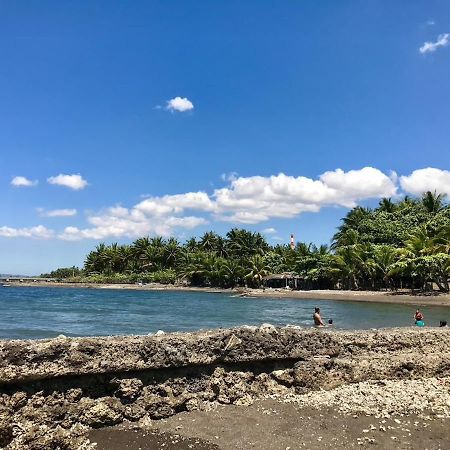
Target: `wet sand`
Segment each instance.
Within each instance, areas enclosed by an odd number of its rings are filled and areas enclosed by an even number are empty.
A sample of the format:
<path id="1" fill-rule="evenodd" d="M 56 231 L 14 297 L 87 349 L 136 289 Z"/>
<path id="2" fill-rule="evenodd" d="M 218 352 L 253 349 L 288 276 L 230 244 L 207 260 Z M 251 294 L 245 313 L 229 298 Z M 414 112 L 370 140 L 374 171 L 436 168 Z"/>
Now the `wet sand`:
<path id="1" fill-rule="evenodd" d="M 279 402 L 275 400 L 261 400 L 250 406 L 221 406 L 211 411 L 197 411 L 182 413 L 165 420 L 153 421 L 150 431 L 134 430 L 132 426 L 122 426 L 116 428 L 93 430 L 90 435 L 91 442 L 97 443 L 97 450 L 115 450 L 126 449 L 133 450 L 168 449 L 173 450 L 196 449 L 200 450 L 211 449 L 233 450 L 238 449 L 279 450 L 310 449 L 338 449 L 359 448 L 433 450 L 450 448 L 449 419 L 424 420 L 414 415 L 408 415 L 383 419 L 360 414 L 353 416 L 341 414 L 330 408 L 317 409 Z"/>
<path id="2" fill-rule="evenodd" d="M 227 293 L 231 295 L 239 295 L 249 297 L 259 297 L 281 299 L 286 298 L 302 300 L 303 299 L 311 299 L 362 302 L 407 304 L 421 306 L 450 306 L 450 294 L 446 294 L 435 291 L 428 293 L 418 293 L 412 294 L 410 290 L 398 291 L 357 291 L 335 290 L 321 290 L 295 291 L 283 289 L 251 289 L 247 288 L 225 289 L 215 288 L 166 285 L 154 283 L 144 285 L 132 284 L 107 284 L 85 283 L 45 282 L 25 282 L 21 283 L 17 282 L 12 282 L 10 287 L 48 287 L 102 289 L 127 290 L 173 291 L 216 293 Z"/>

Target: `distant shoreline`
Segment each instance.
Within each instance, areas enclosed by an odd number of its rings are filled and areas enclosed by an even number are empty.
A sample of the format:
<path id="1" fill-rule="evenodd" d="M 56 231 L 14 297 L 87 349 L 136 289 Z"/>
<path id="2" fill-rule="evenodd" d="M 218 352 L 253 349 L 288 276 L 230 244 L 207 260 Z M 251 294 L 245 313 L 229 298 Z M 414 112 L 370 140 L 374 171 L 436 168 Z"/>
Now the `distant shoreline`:
<path id="1" fill-rule="evenodd" d="M 134 284 L 109 284 L 87 283 L 43 282 L 36 283 L 34 282 L 11 282 L 9 287 L 44 287 L 103 289 L 124 290 L 167 291 L 201 292 L 210 293 L 226 293 L 248 297 L 268 298 L 281 299 L 286 298 L 302 300 L 303 299 L 308 299 L 346 301 L 358 302 L 404 304 L 408 304 L 420 306 L 446 306 L 450 307 L 450 294 L 446 294 L 435 292 L 427 294 L 417 294 L 413 295 L 407 292 L 363 291 L 324 290 L 295 291 L 280 289 L 256 289 L 242 288 L 228 289 L 201 287 L 181 286 L 167 285 L 154 283 L 142 285 Z"/>

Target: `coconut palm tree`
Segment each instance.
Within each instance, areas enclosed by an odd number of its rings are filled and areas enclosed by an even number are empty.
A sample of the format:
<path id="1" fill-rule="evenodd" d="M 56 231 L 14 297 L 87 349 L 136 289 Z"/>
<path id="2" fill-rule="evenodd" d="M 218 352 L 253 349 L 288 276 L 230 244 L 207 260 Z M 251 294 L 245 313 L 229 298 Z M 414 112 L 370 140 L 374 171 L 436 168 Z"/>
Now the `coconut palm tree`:
<path id="1" fill-rule="evenodd" d="M 257 287 L 261 285 L 263 278 L 269 274 L 269 271 L 265 263 L 264 258 L 260 255 L 254 255 L 249 259 L 248 264 L 247 273 L 245 276 L 246 279 L 252 286 Z"/>
<path id="2" fill-rule="evenodd" d="M 342 280 L 344 289 L 358 289 L 359 285 L 358 280 L 360 275 L 363 262 L 361 258 L 360 250 L 358 246 L 345 246 L 337 250 L 332 262 L 332 272 Z"/>
<path id="3" fill-rule="evenodd" d="M 380 202 L 379 203 L 378 210 L 380 211 L 384 211 L 390 213 L 394 212 L 397 206 L 394 202 L 392 202 L 391 198 L 382 198 Z"/>
<path id="4" fill-rule="evenodd" d="M 228 286 L 233 287 L 240 283 L 244 274 L 244 270 L 243 268 L 237 259 L 222 259 L 221 262 L 219 274 L 220 274 L 221 284 Z"/>
<path id="5" fill-rule="evenodd" d="M 437 194 L 435 190 L 435 192 L 428 191 L 423 194 L 421 200 L 422 204 L 429 213 L 434 215 L 440 211 L 444 207 L 446 195 L 444 194 Z"/>
<path id="6" fill-rule="evenodd" d="M 178 240 L 172 237 L 167 240 L 167 241 L 162 249 L 162 257 L 164 266 L 171 268 L 175 267 L 178 257 L 180 253 L 180 246 Z"/>
<path id="7" fill-rule="evenodd" d="M 220 237 L 214 232 L 213 231 L 209 231 L 204 233 L 200 240 L 199 245 L 201 249 L 208 252 L 212 252 L 216 251 L 218 241 Z"/>

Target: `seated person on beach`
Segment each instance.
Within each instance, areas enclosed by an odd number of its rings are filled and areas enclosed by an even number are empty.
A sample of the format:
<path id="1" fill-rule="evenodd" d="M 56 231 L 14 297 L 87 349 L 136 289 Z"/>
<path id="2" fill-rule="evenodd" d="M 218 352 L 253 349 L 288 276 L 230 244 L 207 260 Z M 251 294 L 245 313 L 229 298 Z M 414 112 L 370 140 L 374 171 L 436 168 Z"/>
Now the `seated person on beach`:
<path id="1" fill-rule="evenodd" d="M 324 324 L 321 317 L 320 312 L 320 308 L 315 307 L 315 312 L 313 316 L 314 324 L 316 326 L 324 326 Z"/>

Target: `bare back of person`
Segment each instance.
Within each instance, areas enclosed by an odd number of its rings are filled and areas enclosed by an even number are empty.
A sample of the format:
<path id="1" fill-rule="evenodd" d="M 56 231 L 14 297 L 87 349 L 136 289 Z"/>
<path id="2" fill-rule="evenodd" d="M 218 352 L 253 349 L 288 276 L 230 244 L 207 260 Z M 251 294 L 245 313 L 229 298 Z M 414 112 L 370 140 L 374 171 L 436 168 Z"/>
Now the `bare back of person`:
<path id="1" fill-rule="evenodd" d="M 324 324 L 321 317 L 320 313 L 320 309 L 319 308 L 315 308 L 315 311 L 313 317 L 315 327 L 316 326 L 324 326 Z"/>

